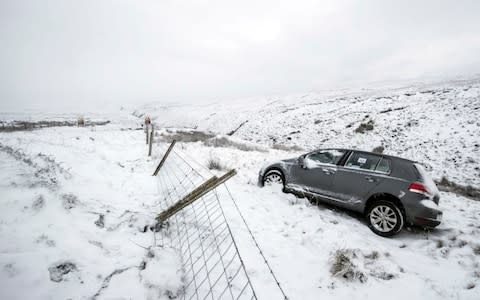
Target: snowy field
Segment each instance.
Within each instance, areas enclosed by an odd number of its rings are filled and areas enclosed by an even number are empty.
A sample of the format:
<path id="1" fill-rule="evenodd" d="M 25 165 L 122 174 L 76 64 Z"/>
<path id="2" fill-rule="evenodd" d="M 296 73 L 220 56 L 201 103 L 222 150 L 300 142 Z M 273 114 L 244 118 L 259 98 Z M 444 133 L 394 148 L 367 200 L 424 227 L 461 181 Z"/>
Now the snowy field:
<path id="1" fill-rule="evenodd" d="M 233 133 L 233 136 L 252 142 L 273 145 L 277 144 L 303 147 L 308 150 L 323 147 L 339 147 L 369 150 L 382 145 L 385 153 L 424 162 L 437 180 L 444 176 L 458 183 L 480 186 L 480 78 L 465 81 L 428 84 L 409 85 L 401 88 L 381 88 L 358 90 L 338 90 L 279 97 L 244 99 L 229 102 L 195 106 L 178 105 L 164 106 L 156 104 L 145 105 L 135 111 L 136 116 L 146 114 L 154 117 L 157 124 L 168 127 L 181 127 L 224 134 Z M 355 132 L 364 123 L 363 133 Z M 370 131 L 367 124 L 373 125 Z"/>
<path id="2" fill-rule="evenodd" d="M 0 133 L 0 299 L 171 299 L 181 296 L 183 276 L 179 254 L 170 247 L 150 247 L 157 243 L 153 232 L 144 230 L 159 212 L 159 186 L 156 178 L 151 175 L 168 144 L 164 142 L 174 130 L 160 129 L 157 134 L 153 157 L 147 158 L 144 131 L 137 130 L 144 114 L 151 114 L 158 126 L 187 130 L 201 130 L 223 135 L 224 143 L 201 141 L 179 143 L 176 147 L 203 165 L 216 158 L 224 169 L 213 173 L 220 174 L 233 167 L 239 174 L 228 182 L 228 186 L 286 293 L 292 299 L 478 299 L 480 291 L 480 202 L 450 193 L 441 193 L 440 206 L 444 212 L 442 225 L 430 232 L 410 227 L 389 240 L 373 234 L 359 215 L 322 205 L 316 206 L 274 188 L 260 188 L 256 185 L 258 170 L 269 161 L 298 156 L 303 150 L 288 147 L 299 146 L 307 150 L 320 146 L 356 147 L 368 150 L 382 145 L 387 153 L 415 159 L 427 164 L 436 179 L 444 176 L 458 183 L 480 187 L 480 123 L 480 81 L 474 81 L 386 90 L 339 91 L 271 99 L 256 99 L 225 105 L 207 105 L 195 107 L 147 105 L 137 109 L 133 116 L 127 111 L 111 116 L 112 123 L 104 126 L 82 128 L 68 127 Z M 232 202 L 225 197 L 222 204 L 259 299 L 281 299 L 241 219 Z M 367 124 L 371 119 L 374 128 L 355 133 L 361 123 Z M 349 268 L 335 269 L 338 258 L 344 258 Z M 19 119 L 18 115 L 1 115 L 9 120 Z M 32 115 L 31 120 L 42 119 Z"/>

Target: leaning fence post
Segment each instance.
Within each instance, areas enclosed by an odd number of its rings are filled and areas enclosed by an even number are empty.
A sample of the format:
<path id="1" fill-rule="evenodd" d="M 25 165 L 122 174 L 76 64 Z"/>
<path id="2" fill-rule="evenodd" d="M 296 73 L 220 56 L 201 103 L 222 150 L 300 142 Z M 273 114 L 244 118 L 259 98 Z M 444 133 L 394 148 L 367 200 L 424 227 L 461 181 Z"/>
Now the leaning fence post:
<path id="1" fill-rule="evenodd" d="M 156 218 L 157 221 L 161 223 L 164 222 L 169 218 L 184 208 L 190 205 L 194 202 L 232 177 L 236 174 L 236 170 L 232 169 L 219 178 L 215 176 L 206 181 L 167 209 L 159 214 Z"/>
<path id="2" fill-rule="evenodd" d="M 154 133 L 154 128 L 152 125 L 151 128 L 149 142 L 149 147 L 148 154 L 149 158 L 151 156 L 152 148 L 153 139 Z"/>
<path id="3" fill-rule="evenodd" d="M 149 127 L 147 124 L 145 127 L 146 141 L 147 146 L 149 142 Z"/>
<path id="4" fill-rule="evenodd" d="M 149 142 L 149 129 L 151 125 L 152 127 L 152 123 L 151 120 L 149 116 L 145 116 L 144 123 L 145 127 L 146 139 L 146 143 L 148 146 Z"/>
<path id="5" fill-rule="evenodd" d="M 168 149 L 165 153 L 163 157 L 153 174 L 153 176 L 157 176 L 158 174 L 158 173 L 165 162 L 167 158 L 172 150 L 176 142 L 177 141 L 173 140 Z"/>

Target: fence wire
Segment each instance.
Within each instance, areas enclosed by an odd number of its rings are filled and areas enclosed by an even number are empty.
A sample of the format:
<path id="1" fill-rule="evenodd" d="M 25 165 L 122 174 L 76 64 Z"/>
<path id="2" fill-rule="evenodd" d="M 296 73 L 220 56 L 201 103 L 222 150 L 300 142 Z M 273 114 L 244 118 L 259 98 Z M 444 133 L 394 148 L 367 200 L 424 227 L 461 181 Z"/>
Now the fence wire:
<path id="1" fill-rule="evenodd" d="M 220 202 L 219 193 L 214 189 L 170 218 L 164 228 L 157 233 L 156 239 L 177 249 L 181 254 L 185 276 L 185 285 L 182 299 L 257 299 L 256 295 L 244 265 Z M 180 152 L 174 149 L 166 160 L 158 175 L 158 184 L 161 195 L 158 205 L 162 211 L 166 209 L 182 198 L 209 178 L 198 166 L 194 168 Z"/>

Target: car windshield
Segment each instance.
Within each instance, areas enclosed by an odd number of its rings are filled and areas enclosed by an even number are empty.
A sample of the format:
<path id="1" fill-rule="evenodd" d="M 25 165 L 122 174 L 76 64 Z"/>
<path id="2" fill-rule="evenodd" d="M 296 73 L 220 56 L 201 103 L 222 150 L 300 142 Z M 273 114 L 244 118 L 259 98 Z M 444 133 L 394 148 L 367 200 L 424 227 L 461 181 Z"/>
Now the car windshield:
<path id="1" fill-rule="evenodd" d="M 336 165 L 344 154 L 346 152 L 342 150 L 330 149 L 326 149 L 328 150 L 322 150 L 316 151 L 307 155 L 305 159 L 307 166 L 312 167 L 313 167 L 318 164 L 327 164 Z"/>

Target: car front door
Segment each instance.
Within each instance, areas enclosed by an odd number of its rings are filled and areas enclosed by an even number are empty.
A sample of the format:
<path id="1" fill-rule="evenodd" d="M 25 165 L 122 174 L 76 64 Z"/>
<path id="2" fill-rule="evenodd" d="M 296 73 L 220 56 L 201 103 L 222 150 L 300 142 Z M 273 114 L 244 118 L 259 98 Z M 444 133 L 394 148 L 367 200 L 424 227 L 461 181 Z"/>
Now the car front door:
<path id="1" fill-rule="evenodd" d="M 322 196 L 331 196 L 332 192 L 332 187 L 337 170 L 337 164 L 344 155 L 346 151 L 333 149 L 327 149 L 323 150 L 319 150 L 305 155 L 303 159 L 294 172 L 295 180 L 301 190 L 303 188 L 310 192 Z"/>
<path id="2" fill-rule="evenodd" d="M 353 151 L 343 166 L 338 166 L 336 175 L 333 184 L 332 189 L 341 201 L 343 206 L 351 208 L 362 207 L 362 203 L 371 190 L 373 189 L 384 180 L 386 175 L 390 172 L 390 159 L 375 154 Z"/>

